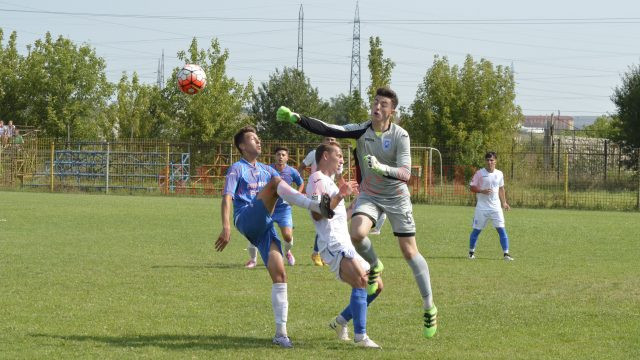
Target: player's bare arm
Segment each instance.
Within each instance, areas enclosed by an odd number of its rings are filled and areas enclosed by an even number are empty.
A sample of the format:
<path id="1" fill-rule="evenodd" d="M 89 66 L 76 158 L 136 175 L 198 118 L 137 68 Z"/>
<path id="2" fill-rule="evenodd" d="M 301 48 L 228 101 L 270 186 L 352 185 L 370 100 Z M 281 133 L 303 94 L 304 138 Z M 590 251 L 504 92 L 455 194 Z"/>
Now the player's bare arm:
<path id="1" fill-rule="evenodd" d="M 224 195 L 222 199 L 221 210 L 222 230 L 215 243 L 215 247 L 216 251 L 223 251 L 224 249 L 230 241 L 231 227 L 230 221 L 231 201 L 231 195 Z"/>
<path id="2" fill-rule="evenodd" d="M 331 198 L 330 208 L 335 209 L 342 200 L 348 196 L 353 194 L 357 196 L 357 184 L 355 181 L 351 181 L 347 182 L 346 181 L 341 184 L 339 188 L 339 192 Z"/>
<path id="3" fill-rule="evenodd" d="M 507 202 L 505 192 L 504 187 L 500 187 L 499 190 L 499 197 L 501 202 L 504 209 L 505 210 L 510 210 L 510 206 Z"/>

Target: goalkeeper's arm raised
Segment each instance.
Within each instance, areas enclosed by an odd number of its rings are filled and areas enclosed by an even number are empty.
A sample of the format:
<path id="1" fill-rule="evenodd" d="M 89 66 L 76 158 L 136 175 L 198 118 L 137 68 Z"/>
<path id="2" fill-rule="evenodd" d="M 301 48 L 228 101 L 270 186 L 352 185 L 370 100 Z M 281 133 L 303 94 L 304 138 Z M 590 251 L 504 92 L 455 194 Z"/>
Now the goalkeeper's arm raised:
<path id="1" fill-rule="evenodd" d="M 371 123 L 370 121 L 359 124 L 336 125 L 326 123 L 318 119 L 313 118 L 298 114 L 283 106 L 281 106 L 277 112 L 276 117 L 278 121 L 289 122 L 297 124 L 309 131 L 315 134 L 323 136 L 328 136 L 338 138 L 348 138 L 357 139 L 362 136 Z"/>

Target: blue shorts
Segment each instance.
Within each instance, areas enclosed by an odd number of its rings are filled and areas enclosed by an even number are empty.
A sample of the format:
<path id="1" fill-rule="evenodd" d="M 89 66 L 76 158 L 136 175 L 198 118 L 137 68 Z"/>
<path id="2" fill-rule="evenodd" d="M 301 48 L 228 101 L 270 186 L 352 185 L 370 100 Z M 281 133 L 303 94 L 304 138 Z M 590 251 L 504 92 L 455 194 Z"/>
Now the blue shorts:
<path id="1" fill-rule="evenodd" d="M 275 242 L 278 249 L 282 254 L 281 242 L 274 227 L 274 221 L 260 199 L 254 198 L 249 206 L 245 207 L 235 218 L 235 225 L 239 232 L 247 238 L 259 251 L 263 261 L 266 267 L 268 261 L 269 253 L 271 242 Z"/>
<path id="2" fill-rule="evenodd" d="M 293 228 L 292 214 L 292 210 L 290 205 L 286 204 L 277 205 L 272 216 L 271 216 L 274 221 L 281 227 L 288 227 Z"/>

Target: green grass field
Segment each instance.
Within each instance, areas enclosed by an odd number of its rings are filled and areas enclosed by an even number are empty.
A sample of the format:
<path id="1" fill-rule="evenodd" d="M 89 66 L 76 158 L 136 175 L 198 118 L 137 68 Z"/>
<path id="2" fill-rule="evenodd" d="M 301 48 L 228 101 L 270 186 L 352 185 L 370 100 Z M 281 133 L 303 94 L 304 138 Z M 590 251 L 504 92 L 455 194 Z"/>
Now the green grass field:
<path id="1" fill-rule="evenodd" d="M 244 269 L 246 241 L 234 230 L 231 243 L 222 254 L 212 251 L 220 226 L 219 199 L 0 192 L 0 359 L 96 358 L 203 359 L 245 358 L 324 359 L 368 358 L 411 359 L 639 359 L 640 355 L 640 213 L 516 209 L 506 214 L 514 263 L 503 262 L 496 232 L 488 228 L 481 234 L 474 262 L 466 258 L 473 207 L 414 206 L 419 247 L 429 262 L 434 293 L 439 310 L 439 333 L 431 340 L 421 338 L 422 317 L 420 296 L 407 264 L 403 260 L 388 224 L 373 242 L 385 266 L 385 290 L 369 310 L 368 333 L 384 350 L 357 349 L 334 339 L 335 333 L 327 329 L 327 321 L 345 306 L 351 293 L 347 285 L 337 282 L 327 268 L 313 267 L 309 258 L 314 230 L 306 212 L 294 210 L 296 224 L 294 253 L 299 264 L 286 268 L 289 276 L 289 333 L 296 347 L 290 351 L 271 346 L 273 316 L 270 304 L 270 280 L 264 268 Z"/>

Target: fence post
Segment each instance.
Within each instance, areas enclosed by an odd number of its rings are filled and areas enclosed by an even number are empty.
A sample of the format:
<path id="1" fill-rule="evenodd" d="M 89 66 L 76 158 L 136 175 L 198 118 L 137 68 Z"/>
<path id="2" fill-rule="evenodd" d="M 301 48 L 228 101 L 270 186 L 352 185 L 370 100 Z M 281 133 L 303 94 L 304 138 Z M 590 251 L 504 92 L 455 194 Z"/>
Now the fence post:
<path id="1" fill-rule="evenodd" d="M 564 157 L 564 173 L 565 171 L 564 178 L 564 206 L 566 209 L 568 202 L 568 191 L 569 177 L 568 152 L 565 152 Z"/>
<path id="2" fill-rule="evenodd" d="M 55 146 L 55 142 L 51 142 L 50 161 L 50 191 L 53 192 L 54 190 L 54 160 Z"/>
<path id="3" fill-rule="evenodd" d="M 638 155 L 637 164 L 638 168 L 637 166 L 638 187 L 637 192 L 637 202 L 636 209 L 639 210 L 640 210 L 640 148 L 638 148 L 637 151 Z"/>
<path id="4" fill-rule="evenodd" d="M 169 187 L 170 159 L 170 145 L 168 142 L 166 145 L 166 160 L 165 179 L 165 194 L 169 194 Z"/>
<path id="5" fill-rule="evenodd" d="M 423 171 L 422 172 L 423 180 L 423 185 L 424 189 L 425 199 L 427 199 L 429 194 L 430 170 L 431 170 L 428 161 L 427 156 L 427 149 L 423 149 L 422 166 Z"/>
<path id="6" fill-rule="evenodd" d="M 560 164 L 561 146 L 561 140 L 562 139 L 558 138 L 557 153 L 557 179 L 558 183 L 560 179 Z"/>
<path id="7" fill-rule="evenodd" d="M 605 140 L 604 143 L 604 181 L 606 184 L 607 180 L 607 173 L 608 151 L 608 140 Z"/>
<path id="8" fill-rule="evenodd" d="M 110 146 L 109 142 L 107 142 L 107 146 L 106 163 L 106 174 L 105 193 L 108 194 L 109 192 L 109 173 L 110 153 Z"/>

